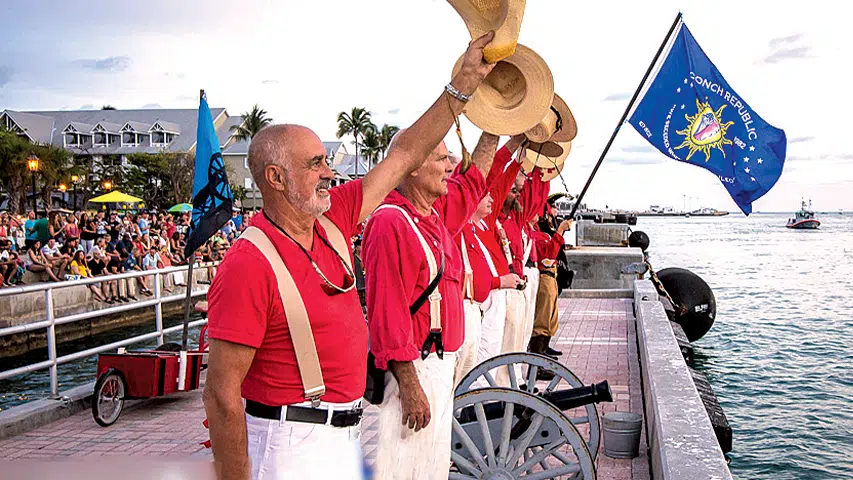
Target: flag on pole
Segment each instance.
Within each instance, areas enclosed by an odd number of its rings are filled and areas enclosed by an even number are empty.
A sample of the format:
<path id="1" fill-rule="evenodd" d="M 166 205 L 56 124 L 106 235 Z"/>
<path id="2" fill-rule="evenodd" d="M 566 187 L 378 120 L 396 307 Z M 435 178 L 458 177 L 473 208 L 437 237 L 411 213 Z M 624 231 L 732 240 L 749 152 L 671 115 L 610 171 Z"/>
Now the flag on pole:
<path id="1" fill-rule="evenodd" d="M 739 208 L 748 216 L 752 210 L 752 203 L 770 190 L 781 176 L 785 159 L 787 142 L 785 132 L 765 122 L 729 85 L 715 66 L 704 53 L 686 26 L 682 23 L 678 34 L 659 72 L 629 120 L 635 129 L 658 150 L 672 159 L 702 167 L 718 176 Z"/>
<path id="2" fill-rule="evenodd" d="M 218 138 L 207 101 L 206 96 L 202 90 L 199 106 L 192 203 L 193 209 L 185 252 L 187 258 L 204 243 L 231 218 L 233 205 L 233 195 L 227 178 Z"/>

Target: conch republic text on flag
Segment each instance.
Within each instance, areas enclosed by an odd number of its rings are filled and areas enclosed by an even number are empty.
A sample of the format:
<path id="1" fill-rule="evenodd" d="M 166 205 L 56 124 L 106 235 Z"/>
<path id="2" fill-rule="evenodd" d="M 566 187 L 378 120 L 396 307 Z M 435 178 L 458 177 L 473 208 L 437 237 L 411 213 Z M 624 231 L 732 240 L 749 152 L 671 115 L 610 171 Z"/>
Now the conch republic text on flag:
<path id="1" fill-rule="evenodd" d="M 198 116 L 196 153 L 192 203 L 193 207 L 191 223 L 185 251 L 187 257 L 203 244 L 232 217 L 233 195 L 228 182 L 218 139 L 205 94 L 201 94 Z"/>
<path id="2" fill-rule="evenodd" d="M 656 77 L 629 120 L 635 129 L 658 150 L 672 159 L 702 167 L 718 176 L 739 208 L 748 216 L 752 211 L 752 203 L 771 189 L 782 175 L 787 143 L 785 132 L 767 123 L 732 89 L 703 51 L 683 22 L 670 50 Z"/>

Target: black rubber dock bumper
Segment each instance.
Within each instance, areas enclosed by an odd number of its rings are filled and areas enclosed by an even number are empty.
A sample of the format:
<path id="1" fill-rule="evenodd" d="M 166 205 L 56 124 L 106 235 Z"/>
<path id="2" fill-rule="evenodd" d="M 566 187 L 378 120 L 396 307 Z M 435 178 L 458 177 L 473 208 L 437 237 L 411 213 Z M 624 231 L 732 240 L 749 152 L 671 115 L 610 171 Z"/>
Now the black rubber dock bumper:
<path id="1" fill-rule="evenodd" d="M 675 322 L 670 321 L 674 334 L 683 357 L 688 364 L 689 365 L 693 363 L 694 359 L 694 348 L 688 339 L 681 325 Z"/>
<path id="2" fill-rule="evenodd" d="M 694 384 L 702 400 L 720 446 L 723 453 L 729 453 L 732 449 L 732 441 L 733 435 L 725 414 L 711 386 L 706 377 L 703 373 L 692 368 L 688 367 L 692 376 Z"/>

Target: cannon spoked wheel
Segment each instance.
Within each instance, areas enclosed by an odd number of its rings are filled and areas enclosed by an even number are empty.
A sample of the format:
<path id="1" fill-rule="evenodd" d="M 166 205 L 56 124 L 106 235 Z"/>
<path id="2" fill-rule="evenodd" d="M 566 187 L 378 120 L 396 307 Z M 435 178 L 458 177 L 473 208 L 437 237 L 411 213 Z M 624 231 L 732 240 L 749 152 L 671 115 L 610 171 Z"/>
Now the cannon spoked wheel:
<path id="1" fill-rule="evenodd" d="M 455 391 L 457 396 L 470 390 L 485 387 L 484 382 L 490 387 L 507 386 L 497 384 L 496 380 L 497 374 L 496 370 L 505 369 L 506 374 L 501 377 L 508 378 L 510 388 L 539 394 L 564 389 L 579 388 L 584 386 L 580 379 L 565 366 L 547 356 L 529 353 L 506 353 L 487 360 L 473 368 L 460 382 Z M 583 407 L 565 413 L 569 420 L 581 431 L 593 460 L 597 457 L 601 432 L 600 421 L 595 404 L 589 404 Z M 556 373 L 551 381 L 536 381 L 538 368 L 546 368 Z M 517 365 L 527 365 L 525 382 L 519 382 L 514 375 L 508 374 L 516 369 Z M 582 408 L 584 414 L 579 414 Z"/>
<path id="2" fill-rule="evenodd" d="M 504 388 L 487 388 L 468 391 L 455 397 L 451 451 L 452 464 L 449 480 L 479 480 L 552 479 L 570 475 L 574 478 L 596 480 L 594 462 L 584 440 L 578 430 L 554 405 L 538 396 L 523 391 Z M 459 419 L 464 417 L 462 410 L 467 408 L 476 414 L 476 420 L 460 424 Z M 500 411 L 498 416 L 487 415 L 485 410 L 494 411 L 495 405 Z"/>

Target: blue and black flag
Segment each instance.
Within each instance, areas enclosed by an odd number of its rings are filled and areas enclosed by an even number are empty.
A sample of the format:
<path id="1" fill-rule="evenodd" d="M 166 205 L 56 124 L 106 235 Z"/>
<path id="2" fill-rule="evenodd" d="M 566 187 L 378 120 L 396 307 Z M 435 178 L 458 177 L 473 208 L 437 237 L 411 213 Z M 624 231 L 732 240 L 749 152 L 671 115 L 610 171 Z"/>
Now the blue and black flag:
<path id="1" fill-rule="evenodd" d="M 192 205 L 193 209 L 191 222 L 184 256 L 189 257 L 196 249 L 202 245 L 232 217 L 233 195 L 228 181 L 217 135 L 205 94 L 202 92 L 199 106 Z"/>
<path id="2" fill-rule="evenodd" d="M 631 117 L 630 122 L 643 137 L 661 152 L 672 159 L 702 167 L 717 175 L 743 213 L 747 215 L 752 212 L 752 203 L 770 190 L 782 175 L 787 143 L 785 132 L 764 121 L 730 86 L 700 47 L 683 23 L 670 51 L 657 76 Z"/>

